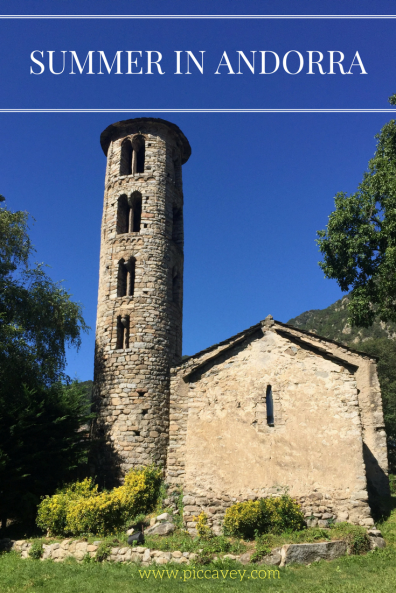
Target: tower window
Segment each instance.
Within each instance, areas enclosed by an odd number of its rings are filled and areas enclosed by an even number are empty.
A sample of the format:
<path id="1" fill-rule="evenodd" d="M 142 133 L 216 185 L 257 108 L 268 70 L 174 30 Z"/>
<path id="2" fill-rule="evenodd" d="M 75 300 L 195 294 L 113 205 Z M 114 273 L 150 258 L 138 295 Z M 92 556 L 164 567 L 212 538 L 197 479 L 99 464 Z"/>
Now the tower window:
<path id="1" fill-rule="evenodd" d="M 118 265 L 117 292 L 117 297 L 129 296 L 133 296 L 135 287 L 135 275 L 136 261 L 132 256 L 126 263 L 124 259 L 121 259 Z"/>
<path id="2" fill-rule="evenodd" d="M 267 421 L 267 425 L 270 426 L 274 426 L 274 411 L 273 402 L 272 389 L 271 385 L 267 385 L 266 395 L 266 399 Z"/>
<path id="3" fill-rule="evenodd" d="M 130 201 L 131 204 L 129 216 L 129 232 L 140 232 L 141 223 L 142 205 L 142 195 L 137 191 L 132 193 Z"/>
<path id="4" fill-rule="evenodd" d="M 119 234 L 133 232 L 140 232 L 142 208 L 142 196 L 139 191 L 134 191 L 129 199 L 124 194 L 118 199 L 117 220 L 117 233 Z"/>
<path id="5" fill-rule="evenodd" d="M 124 140 L 121 146 L 120 165 L 120 175 L 129 175 L 137 173 L 143 173 L 145 164 L 145 140 L 143 136 L 137 135 L 131 140 L 128 138 Z"/>
<path id="6" fill-rule="evenodd" d="M 121 316 L 121 315 L 117 317 L 117 340 L 116 349 L 125 349 L 129 347 L 129 316 Z"/>
<path id="7" fill-rule="evenodd" d="M 132 143 L 129 138 L 123 141 L 121 146 L 120 169 L 120 175 L 128 175 L 132 174 L 132 158 L 133 152 Z"/>
<path id="8" fill-rule="evenodd" d="M 121 195 L 118 200 L 117 217 L 117 233 L 121 234 L 128 232 L 130 213 L 130 207 L 126 195 Z"/>
<path id="9" fill-rule="evenodd" d="M 183 225 L 182 212 L 181 208 L 174 207 L 173 210 L 172 234 L 172 239 L 176 244 L 181 245 L 183 241 Z"/>
<path id="10" fill-rule="evenodd" d="M 143 136 L 139 135 L 133 138 L 132 143 L 132 150 L 133 148 L 132 157 L 132 174 L 139 173 L 144 173 L 145 157 L 145 140 Z"/>

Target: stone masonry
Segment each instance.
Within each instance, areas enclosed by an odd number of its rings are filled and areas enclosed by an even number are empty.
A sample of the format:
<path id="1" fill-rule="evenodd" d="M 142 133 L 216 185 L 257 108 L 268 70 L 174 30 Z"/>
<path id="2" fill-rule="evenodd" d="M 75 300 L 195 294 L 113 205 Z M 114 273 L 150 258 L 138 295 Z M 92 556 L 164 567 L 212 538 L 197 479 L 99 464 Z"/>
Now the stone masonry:
<path id="1" fill-rule="evenodd" d="M 101 144 L 107 159 L 101 243 L 98 308 L 96 336 L 94 401 L 97 413 L 96 433 L 100 442 L 96 471 L 109 487 L 130 468 L 155 462 L 163 466 L 171 497 L 183 489 L 185 526 L 194 534 L 196 515 L 205 510 L 214 531 L 220 532 L 225 510 L 235 502 L 280 494 L 286 490 L 301 503 L 308 525 L 328 526 L 331 521 L 348 521 L 372 527 L 370 501 L 389 495 L 387 452 L 381 398 L 375 359 L 332 341 L 273 320 L 271 316 L 250 328 L 183 361 L 181 357 L 183 285 L 183 200 L 181 167 L 191 155 L 190 144 L 177 126 L 161 119 L 141 118 L 112 124 L 101 134 Z"/>
<path id="2" fill-rule="evenodd" d="M 383 424 L 381 397 L 374 359 L 330 341 L 273 320 L 270 315 L 266 320 L 233 337 L 186 360 L 172 370 L 167 482 L 184 487 L 184 521 L 193 534 L 195 525 L 193 517 L 205 511 L 215 532 L 220 532 L 225 510 L 235 502 L 279 495 L 286 490 L 301 503 L 308 525 L 327 527 L 330 521 L 348 521 L 367 526 L 373 525 L 369 503 L 369 492 L 385 497 L 389 495 L 386 437 Z M 270 415 L 268 398 L 269 386 L 272 400 Z"/>
<path id="3" fill-rule="evenodd" d="M 181 167 L 191 154 L 190 144 L 177 126 L 161 119 L 140 118 L 112 124 L 101 134 L 101 144 L 107 159 L 101 241 L 94 383 L 94 398 L 98 419 L 96 430 L 103 443 L 98 461 L 98 469 L 110 484 L 118 464 L 122 474 L 131 467 L 157 462 L 165 463 L 167 439 L 170 367 L 180 360 L 182 343 L 183 199 Z"/>

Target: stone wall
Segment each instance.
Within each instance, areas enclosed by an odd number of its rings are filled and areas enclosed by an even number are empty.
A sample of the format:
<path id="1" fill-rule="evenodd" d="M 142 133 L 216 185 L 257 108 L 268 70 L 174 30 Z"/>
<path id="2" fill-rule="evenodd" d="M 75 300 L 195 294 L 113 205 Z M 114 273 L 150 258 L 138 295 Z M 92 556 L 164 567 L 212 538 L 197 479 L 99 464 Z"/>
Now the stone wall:
<path id="1" fill-rule="evenodd" d="M 191 154 L 188 141 L 177 127 L 162 120 L 145 118 L 116 123 L 104 131 L 101 137 L 102 146 L 107 156 L 107 163 L 101 239 L 99 287 L 96 338 L 94 389 L 94 400 L 98 417 L 96 432 L 103 442 L 97 462 L 97 470 L 108 487 L 114 480 L 118 466 L 121 475 L 131 467 L 148 464 L 154 461 L 165 464 L 167 438 L 169 385 L 169 367 L 181 359 L 182 331 L 183 222 L 182 217 L 183 200 L 181 166 Z M 145 155 L 144 172 L 127 175 L 120 175 L 121 152 L 123 141 L 138 137 L 145 140 Z M 137 191 L 142 197 L 141 225 L 139 231 L 120 232 L 119 198 L 130 204 Z M 120 260 L 127 262 L 131 257 L 135 260 L 134 290 L 132 295 L 118 296 Z M 118 335 L 120 318 L 127 334 L 125 342 L 120 346 Z M 177 216 L 178 233 L 176 237 L 173 228 L 175 212 Z M 177 277 L 177 300 L 175 300 L 175 273 Z"/>
<path id="2" fill-rule="evenodd" d="M 301 503 L 309 525 L 328 525 L 329 520 L 346 520 L 368 526 L 373 524 L 368 503 L 367 480 L 363 438 L 373 424 L 373 408 L 365 406 L 362 396 L 376 402 L 375 418 L 381 423 L 382 409 L 377 397 L 378 385 L 375 381 L 375 361 L 361 355 L 267 319 L 249 330 L 188 360 L 172 370 L 167 481 L 182 486 L 185 494 L 184 518 L 188 528 L 194 532 L 193 516 L 204 510 L 215 530 L 219 533 L 226 508 L 236 502 L 271 495 L 279 495 L 285 488 Z M 271 385 L 274 404 L 274 426 L 268 425 L 265 396 L 268 385 Z M 371 442 L 377 463 L 382 463 L 382 474 L 386 476 L 382 447 L 376 450 Z M 365 379 L 368 371 L 371 378 L 370 386 Z"/>

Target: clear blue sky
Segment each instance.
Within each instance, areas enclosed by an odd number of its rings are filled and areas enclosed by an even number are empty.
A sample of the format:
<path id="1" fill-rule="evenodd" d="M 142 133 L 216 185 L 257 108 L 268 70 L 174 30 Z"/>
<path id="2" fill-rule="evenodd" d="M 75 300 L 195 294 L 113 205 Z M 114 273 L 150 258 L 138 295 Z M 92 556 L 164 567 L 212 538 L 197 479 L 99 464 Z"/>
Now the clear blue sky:
<path id="1" fill-rule="evenodd" d="M 6 196 L 8 208 L 28 210 L 35 219 L 30 228 L 38 260 L 50 265 L 49 274 L 56 280 L 63 279 L 74 299 L 83 303 L 86 322 L 92 327 L 78 354 L 70 350 L 68 372 L 84 380 L 92 378 L 98 278 L 100 226 L 102 213 L 105 158 L 98 143 L 101 131 L 111 123 L 134 116 L 134 109 L 148 109 L 136 115 L 156 115 L 176 123 L 189 139 L 193 154 L 183 169 L 185 213 L 184 353 L 191 354 L 250 326 L 270 313 L 283 322 L 306 310 L 328 306 L 342 295 L 335 283 L 325 279 L 317 264 L 319 255 L 315 241 L 316 231 L 325 227 L 337 191 L 354 192 L 375 149 L 375 135 L 393 114 L 159 114 L 152 110 L 164 108 L 388 108 L 387 98 L 396 91 L 396 61 L 395 38 L 396 20 L 360 21 L 158 20 L 0 21 L 0 108 L 92 108 L 125 109 L 123 113 L 91 114 L 0 114 L 1 130 L 0 157 L 0 192 Z M 283 14 L 395 14 L 395 1 L 244 1 L 147 1 L 24 1 L 0 2 L 1 14 L 72 14 L 77 10 L 83 14 L 241 14 L 270 14 L 281 10 Z M 298 50 L 307 58 L 307 51 L 343 51 L 347 68 L 358 50 L 368 74 L 340 75 L 307 75 L 307 66 L 295 77 L 282 71 L 266 76 L 252 73 L 244 66 L 242 75 L 213 75 L 225 50 L 234 64 L 237 49 L 251 57 L 251 51 L 273 50 L 282 58 L 288 50 Z M 111 60 L 117 50 L 160 51 L 165 75 L 51 75 L 46 71 L 41 77 L 29 74 L 32 50 L 55 51 L 56 69 L 61 63 L 61 50 L 74 51 L 84 60 L 88 50 L 104 51 Z M 205 51 L 203 76 L 192 66 L 190 75 L 175 76 L 174 51 Z M 71 71 L 68 56 L 66 71 Z"/>

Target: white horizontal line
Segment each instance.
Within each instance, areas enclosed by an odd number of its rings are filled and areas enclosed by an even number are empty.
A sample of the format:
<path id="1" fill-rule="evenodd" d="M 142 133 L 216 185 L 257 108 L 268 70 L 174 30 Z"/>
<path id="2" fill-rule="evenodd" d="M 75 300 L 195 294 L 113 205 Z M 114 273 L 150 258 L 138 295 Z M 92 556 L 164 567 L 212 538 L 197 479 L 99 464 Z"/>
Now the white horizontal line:
<path id="1" fill-rule="evenodd" d="M 84 15 L 0 15 L 0 19 L 12 19 L 16 20 L 27 19 L 150 19 L 213 19 L 217 20 L 224 19 L 277 19 L 279 20 L 286 19 L 358 19 L 362 20 L 367 19 L 396 19 L 396 15 L 312 15 L 93 15 Z"/>
<path id="2" fill-rule="evenodd" d="M 331 109 L 333 108 L 311 109 L 290 108 L 282 109 L 259 108 L 245 109 L 216 109 L 194 108 L 180 109 L 164 108 L 154 109 L 150 108 L 124 109 L 120 108 L 116 109 L 90 109 L 78 108 L 60 109 L 54 108 L 50 109 L 40 108 L 27 109 L 9 108 L 0 108 L 0 113 L 392 113 L 396 115 L 396 109 L 389 108 L 379 109 Z"/>

